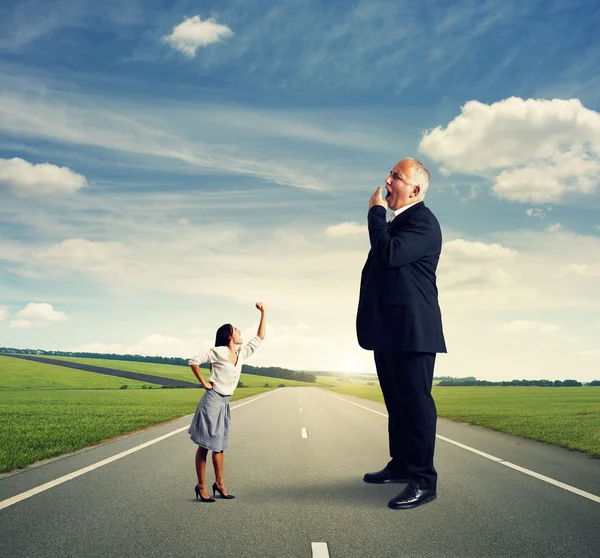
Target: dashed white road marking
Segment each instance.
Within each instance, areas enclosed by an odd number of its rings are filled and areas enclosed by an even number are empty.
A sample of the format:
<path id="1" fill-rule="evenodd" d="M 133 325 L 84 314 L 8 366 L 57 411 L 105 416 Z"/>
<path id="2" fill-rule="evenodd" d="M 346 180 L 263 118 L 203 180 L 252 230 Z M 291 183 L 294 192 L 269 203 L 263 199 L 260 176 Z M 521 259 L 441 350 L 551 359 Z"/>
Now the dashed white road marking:
<path id="1" fill-rule="evenodd" d="M 301 428 L 301 437 L 304 439 L 308 438 L 307 428 Z"/>
<path id="2" fill-rule="evenodd" d="M 87 473 L 131 454 L 168 438 L 179 433 L 189 429 L 189 426 L 185 426 L 132 448 L 88 466 L 53 480 L 16 495 L 7 499 L 0 501 L 0 510 L 1 510 L 49 489 Z M 251 400 L 239 404 L 230 408 L 233 410 L 262 398 L 276 391 L 270 391 Z"/>
<path id="3" fill-rule="evenodd" d="M 312 558 L 329 558 L 329 555 L 327 543 L 321 542 L 311 542 Z"/>
<path id="4" fill-rule="evenodd" d="M 490 460 L 518 471 L 565 490 L 600 504 L 600 496 L 587 492 L 567 484 L 561 482 L 541 474 L 519 466 L 510 462 L 486 453 L 461 443 L 440 435 L 436 435 L 437 438 Z M 382 413 L 327 392 L 323 390 L 318 390 L 327 395 L 387 418 L 389 416 L 385 413 Z"/>

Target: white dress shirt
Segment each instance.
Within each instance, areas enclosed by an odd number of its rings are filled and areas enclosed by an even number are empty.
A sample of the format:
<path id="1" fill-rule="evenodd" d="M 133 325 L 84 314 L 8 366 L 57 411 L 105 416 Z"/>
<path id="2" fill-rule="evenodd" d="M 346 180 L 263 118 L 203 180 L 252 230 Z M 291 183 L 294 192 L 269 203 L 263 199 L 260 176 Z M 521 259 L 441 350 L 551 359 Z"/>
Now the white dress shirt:
<path id="1" fill-rule="evenodd" d="M 420 202 L 421 200 L 418 201 L 410 204 L 393 211 L 390 221 L 391 221 L 404 211 Z"/>
<path id="2" fill-rule="evenodd" d="M 235 365 L 229 360 L 229 348 L 226 346 L 212 347 L 202 359 L 199 355 L 191 358 L 188 362 L 189 365 L 196 364 L 211 363 L 211 371 L 208 381 L 213 384 L 213 388 L 218 394 L 226 396 L 233 394 L 240 377 L 243 362 L 261 345 L 261 338 L 255 335 L 238 353 L 238 359 Z"/>

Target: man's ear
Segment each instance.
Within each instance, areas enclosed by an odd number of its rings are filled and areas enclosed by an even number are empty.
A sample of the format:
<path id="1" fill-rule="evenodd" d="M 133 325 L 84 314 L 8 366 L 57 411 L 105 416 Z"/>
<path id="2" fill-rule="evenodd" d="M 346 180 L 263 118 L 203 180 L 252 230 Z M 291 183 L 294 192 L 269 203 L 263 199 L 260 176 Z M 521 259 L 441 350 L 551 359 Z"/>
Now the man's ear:
<path id="1" fill-rule="evenodd" d="M 419 185 L 415 185 L 412 192 L 412 197 L 416 197 L 419 195 L 420 191 L 420 187 Z"/>

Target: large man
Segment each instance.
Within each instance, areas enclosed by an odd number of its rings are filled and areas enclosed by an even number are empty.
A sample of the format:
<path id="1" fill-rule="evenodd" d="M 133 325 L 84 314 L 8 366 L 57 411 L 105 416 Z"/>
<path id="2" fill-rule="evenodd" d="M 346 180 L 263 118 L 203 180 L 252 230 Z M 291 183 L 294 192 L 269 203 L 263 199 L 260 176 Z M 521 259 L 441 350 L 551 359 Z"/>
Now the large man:
<path id="1" fill-rule="evenodd" d="M 357 336 L 361 348 L 373 350 L 377 372 L 388 413 L 389 448 L 391 460 L 381 471 L 364 474 L 364 480 L 371 483 L 406 482 L 407 487 L 387 504 L 394 509 L 414 508 L 436 498 L 437 473 L 433 463 L 437 414 L 431 391 L 436 353 L 446 352 L 436 282 L 436 270 L 441 251 L 442 239 L 440 227 L 436 217 L 422 202 L 429 184 L 430 173 L 421 162 L 409 157 L 396 164 L 385 181 L 385 200 L 380 186 L 369 200 L 368 229 L 371 248 L 362 273 L 357 318 Z M 386 222 L 387 207 L 393 211 L 391 223 Z"/>

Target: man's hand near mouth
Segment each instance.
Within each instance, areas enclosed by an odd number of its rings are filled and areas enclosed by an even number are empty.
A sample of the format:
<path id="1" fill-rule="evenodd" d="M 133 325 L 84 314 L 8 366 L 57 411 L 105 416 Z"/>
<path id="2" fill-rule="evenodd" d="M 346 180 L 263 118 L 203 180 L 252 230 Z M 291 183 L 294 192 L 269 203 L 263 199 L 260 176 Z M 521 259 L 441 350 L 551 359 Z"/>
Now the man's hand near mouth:
<path id="1" fill-rule="evenodd" d="M 379 205 L 387 209 L 388 205 L 382 195 L 382 188 L 380 185 L 375 191 L 371 197 L 369 201 L 369 211 L 374 205 Z"/>

